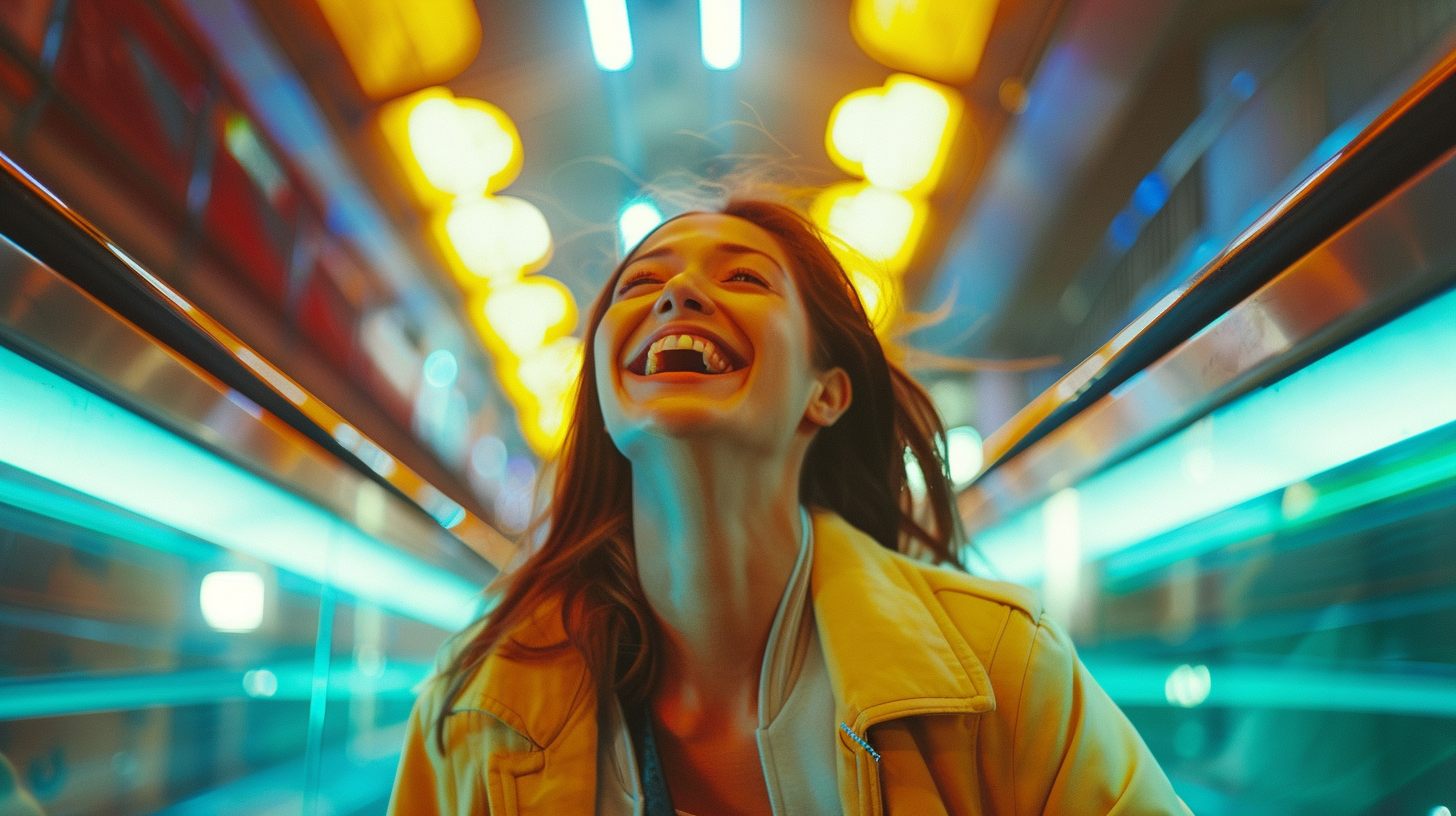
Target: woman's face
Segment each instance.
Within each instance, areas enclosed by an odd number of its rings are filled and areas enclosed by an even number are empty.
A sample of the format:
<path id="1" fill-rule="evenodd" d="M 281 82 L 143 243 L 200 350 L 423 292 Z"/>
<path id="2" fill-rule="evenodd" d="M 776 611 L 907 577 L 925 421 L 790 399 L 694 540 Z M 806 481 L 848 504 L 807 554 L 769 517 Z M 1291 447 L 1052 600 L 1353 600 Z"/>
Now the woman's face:
<path id="1" fill-rule="evenodd" d="M 593 338 L 596 376 L 606 427 L 616 445 L 630 460 L 641 446 L 660 438 L 717 437 L 765 451 L 784 450 L 805 419 L 805 408 L 818 392 L 820 375 L 813 368 L 810 327 L 787 257 L 771 234 L 747 220 L 716 214 L 693 214 L 670 221 L 644 241 L 615 283 L 609 307 Z"/>

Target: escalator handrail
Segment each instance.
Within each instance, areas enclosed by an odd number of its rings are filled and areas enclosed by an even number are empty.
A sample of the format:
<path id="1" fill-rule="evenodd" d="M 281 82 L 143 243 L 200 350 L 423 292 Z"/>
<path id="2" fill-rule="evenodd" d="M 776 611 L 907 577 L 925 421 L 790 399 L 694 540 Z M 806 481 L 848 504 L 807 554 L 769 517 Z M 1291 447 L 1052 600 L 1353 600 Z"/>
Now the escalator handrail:
<path id="1" fill-rule="evenodd" d="M 470 510 L 453 503 L 447 518 L 423 505 L 420 495 L 447 495 L 395 458 L 387 477 L 371 467 L 327 430 L 349 424 L 340 414 L 288 378 L 211 317 L 157 277 L 0 150 L 0 232 L 130 322 L 299 432 L 319 447 L 420 512 L 500 570 L 516 550 L 510 541 Z"/>
<path id="2" fill-rule="evenodd" d="M 1456 52 L 1443 58 L 1336 154 L 1280 200 L 1194 275 L 1186 287 L 1151 309 L 1024 407 L 985 441 L 985 465 L 977 481 L 1046 436 L 1217 319 L 1425 167 L 1456 146 Z"/>

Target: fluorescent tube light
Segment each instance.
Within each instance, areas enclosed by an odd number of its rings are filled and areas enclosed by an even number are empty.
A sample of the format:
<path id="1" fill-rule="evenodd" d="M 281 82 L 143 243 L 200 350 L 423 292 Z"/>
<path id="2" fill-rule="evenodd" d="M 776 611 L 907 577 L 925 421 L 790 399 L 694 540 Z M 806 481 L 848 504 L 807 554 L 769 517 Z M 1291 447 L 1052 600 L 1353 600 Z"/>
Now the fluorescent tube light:
<path id="1" fill-rule="evenodd" d="M 592 51 L 597 64 L 603 71 L 620 71 L 630 66 L 634 57 L 629 19 L 625 0 L 584 0 Z"/>
<path id="2" fill-rule="evenodd" d="M 1456 422 L 1456 377 L 1452 376 L 1451 361 L 1456 358 L 1456 290 L 1443 294 L 1282 379 L 1216 411 L 1191 426 L 1131 458 L 1076 485 L 1083 560 L 1094 561 L 1448 423 Z M 976 536 L 979 549 L 1005 579 L 1034 585 L 1045 577 L 1044 502 Z"/>
<path id="3" fill-rule="evenodd" d="M 700 0 L 700 24 L 703 62 L 708 68 L 716 70 L 730 70 L 740 65 L 742 49 L 742 18 L 741 0 Z"/>
<path id="4" fill-rule="evenodd" d="M 623 255 L 631 251 L 644 238 L 663 221 L 663 216 L 654 203 L 646 200 L 640 200 L 625 207 L 619 215 L 619 234 Z"/>
<path id="5" fill-rule="evenodd" d="M 0 439 L 0 461 L 193 536 L 336 588 L 400 614 L 452 631 L 471 623 L 480 605 L 479 587 L 454 574 L 418 560 L 315 505 L 0 346 Z M 138 543 L 155 544 L 150 536 Z"/>

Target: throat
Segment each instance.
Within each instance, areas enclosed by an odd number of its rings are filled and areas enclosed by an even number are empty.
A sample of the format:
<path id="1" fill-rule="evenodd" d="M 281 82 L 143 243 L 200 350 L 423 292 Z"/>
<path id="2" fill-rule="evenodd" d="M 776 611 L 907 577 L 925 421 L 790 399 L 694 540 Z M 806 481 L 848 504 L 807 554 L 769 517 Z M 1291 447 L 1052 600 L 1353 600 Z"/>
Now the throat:
<path id="1" fill-rule="evenodd" d="M 695 349 L 677 349 L 660 351 L 657 356 L 657 364 L 654 373 L 667 372 L 690 372 L 704 374 L 710 373 L 703 353 Z"/>

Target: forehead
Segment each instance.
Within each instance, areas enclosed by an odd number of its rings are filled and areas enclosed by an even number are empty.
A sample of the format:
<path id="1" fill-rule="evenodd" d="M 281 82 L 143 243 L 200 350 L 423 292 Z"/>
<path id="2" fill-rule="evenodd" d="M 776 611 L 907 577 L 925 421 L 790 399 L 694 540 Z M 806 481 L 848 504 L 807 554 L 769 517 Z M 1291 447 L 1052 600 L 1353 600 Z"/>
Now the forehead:
<path id="1" fill-rule="evenodd" d="M 788 259 L 774 236 L 766 230 L 751 222 L 734 216 L 712 213 L 693 213 L 669 221 L 644 240 L 633 255 L 634 261 L 648 254 L 685 256 L 704 255 L 726 247 L 742 247 L 763 253 L 778 264 L 785 272 L 789 271 Z"/>

